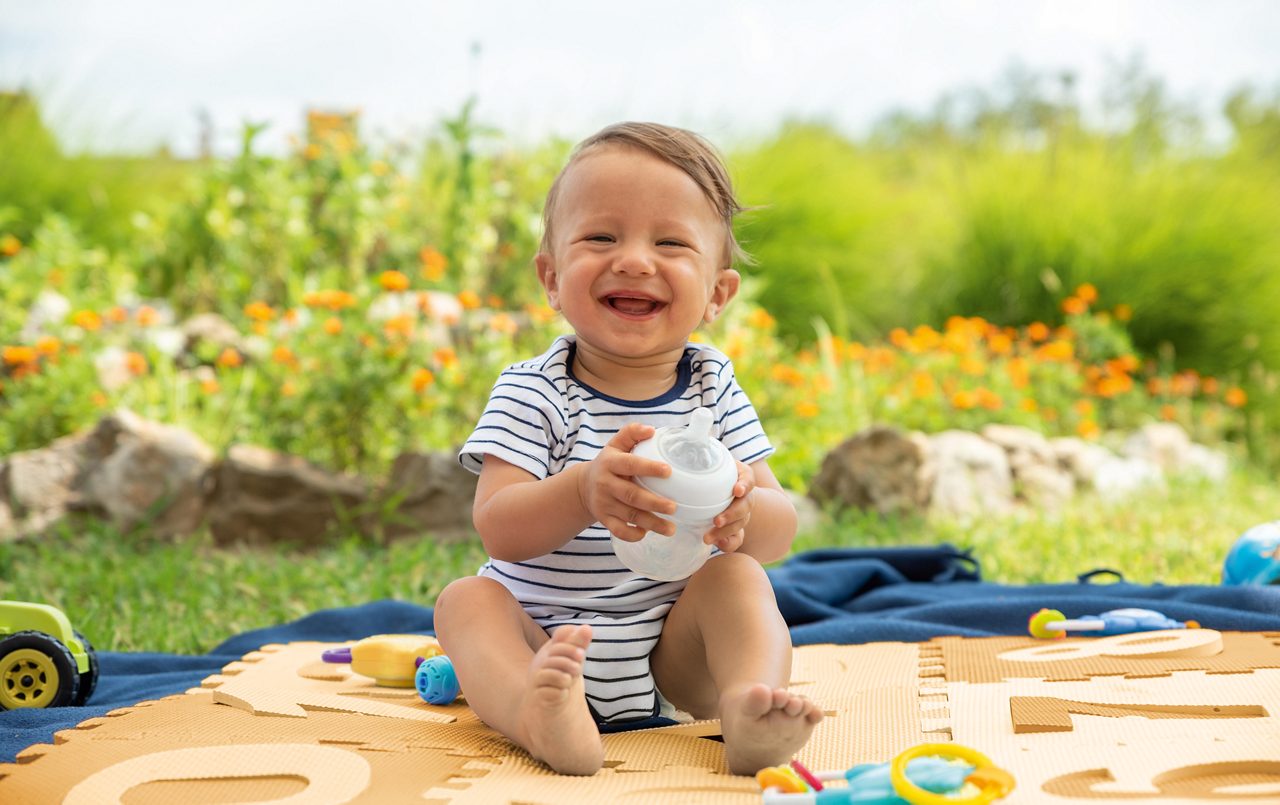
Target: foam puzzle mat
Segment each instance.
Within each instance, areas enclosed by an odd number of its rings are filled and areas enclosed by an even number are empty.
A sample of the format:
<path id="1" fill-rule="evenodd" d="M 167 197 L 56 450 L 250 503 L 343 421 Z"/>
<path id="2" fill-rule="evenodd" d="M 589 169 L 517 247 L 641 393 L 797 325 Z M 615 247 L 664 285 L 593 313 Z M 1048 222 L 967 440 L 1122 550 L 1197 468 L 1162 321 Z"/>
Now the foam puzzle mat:
<path id="1" fill-rule="evenodd" d="M 936 638 L 928 642 L 806 646 L 796 649 L 791 687 L 820 703 L 827 715 L 797 758 L 812 770 L 843 769 L 861 762 L 883 762 L 919 743 L 952 741 L 981 751 L 1017 779 L 1007 803 L 1108 803 L 1280 802 L 1280 633 L 1218 632 L 1206 629 L 1046 641 L 1018 637 Z M 319 659 L 333 643 L 264 645 L 189 692 L 109 712 L 22 751 L 13 764 L 0 765 L 0 802 L 9 803 L 304 803 L 756 803 L 762 798 L 754 778 L 729 775 L 714 720 L 604 736 L 606 766 L 591 778 L 557 776 L 475 718 L 462 700 L 448 706 L 426 705 L 413 690 L 378 687 L 369 679 Z"/>

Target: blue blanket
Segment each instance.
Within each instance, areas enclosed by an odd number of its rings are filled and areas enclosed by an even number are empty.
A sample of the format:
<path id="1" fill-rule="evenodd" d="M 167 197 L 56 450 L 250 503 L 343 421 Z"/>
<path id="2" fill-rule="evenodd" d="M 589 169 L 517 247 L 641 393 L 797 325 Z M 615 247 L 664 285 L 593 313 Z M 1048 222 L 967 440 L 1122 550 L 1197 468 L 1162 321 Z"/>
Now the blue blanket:
<path id="1" fill-rule="evenodd" d="M 1045 605 L 1073 617 L 1126 607 L 1154 608 L 1177 620 L 1198 620 L 1203 626 L 1221 630 L 1280 631 L 1280 587 L 1150 586 L 1123 583 L 1093 584 L 1087 576 L 1074 583 L 1026 586 L 1001 585 L 981 581 L 978 562 L 967 553 L 945 545 L 925 548 L 819 550 L 798 555 L 769 572 L 782 611 L 797 645 L 821 643 L 853 644 L 882 641 L 923 641 L 941 635 L 982 636 L 1025 634 L 1029 615 Z M 381 633 L 430 633 L 433 629 L 432 609 L 398 601 L 380 601 L 359 606 L 320 611 L 293 622 L 236 635 L 203 656 L 100 652 L 100 684 L 87 706 L 0 712 L 0 762 L 11 762 L 17 752 L 34 743 L 51 742 L 53 733 L 113 709 L 185 691 L 228 663 L 265 644 L 307 640 L 341 642 Z"/>

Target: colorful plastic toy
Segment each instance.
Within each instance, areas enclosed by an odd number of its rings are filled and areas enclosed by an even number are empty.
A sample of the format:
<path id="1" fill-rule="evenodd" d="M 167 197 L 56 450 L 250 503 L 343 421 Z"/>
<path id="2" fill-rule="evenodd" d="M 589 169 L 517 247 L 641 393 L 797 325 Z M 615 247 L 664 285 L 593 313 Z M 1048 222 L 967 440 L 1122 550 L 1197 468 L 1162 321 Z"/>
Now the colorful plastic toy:
<path id="1" fill-rule="evenodd" d="M 436 705 L 447 705 L 453 702 L 458 696 L 460 689 L 455 670 L 450 659 L 442 654 L 421 660 L 415 674 L 414 685 L 422 699 L 428 703 Z"/>
<path id="2" fill-rule="evenodd" d="M 66 615 L 55 607 L 42 604 L 7 600 L 0 603 L 0 709 L 41 708 L 85 704 L 96 688 L 99 672 L 97 654 L 87 639 L 72 627 Z"/>
<path id="3" fill-rule="evenodd" d="M 1265 585 L 1280 584 L 1280 520 L 1255 526 L 1245 531 L 1232 546 L 1224 562 L 1222 581 L 1223 585 Z"/>
<path id="4" fill-rule="evenodd" d="M 350 663 L 354 672 L 374 679 L 376 684 L 389 687 L 414 687 L 417 662 L 422 658 L 429 658 L 442 655 L 444 651 L 434 637 L 420 635 L 393 634 L 372 636 L 361 640 L 349 647 L 327 650 L 322 653 L 323 661 L 333 663 Z"/>
<path id="5" fill-rule="evenodd" d="M 1031 636 L 1043 639 L 1055 639 L 1064 637 L 1069 633 L 1087 633 L 1091 636 L 1108 636 L 1147 631 L 1200 628 L 1199 623 L 1192 620 L 1178 622 L 1157 611 L 1137 608 L 1111 610 L 1097 615 L 1087 615 L 1077 619 L 1068 619 L 1058 610 L 1043 608 L 1031 616 L 1028 623 L 1028 629 Z"/>
<path id="6" fill-rule="evenodd" d="M 766 805 L 815 805 L 819 803 L 858 803 L 862 805 L 984 805 L 1007 796 L 1015 787 L 1014 779 L 978 751 L 956 744 L 923 744 L 902 752 L 891 763 L 859 764 L 843 772 L 836 771 L 810 772 L 795 760 L 789 767 L 771 767 L 760 771 L 757 775 Z M 822 781 L 832 782 L 846 780 L 846 787 L 824 786 Z"/>

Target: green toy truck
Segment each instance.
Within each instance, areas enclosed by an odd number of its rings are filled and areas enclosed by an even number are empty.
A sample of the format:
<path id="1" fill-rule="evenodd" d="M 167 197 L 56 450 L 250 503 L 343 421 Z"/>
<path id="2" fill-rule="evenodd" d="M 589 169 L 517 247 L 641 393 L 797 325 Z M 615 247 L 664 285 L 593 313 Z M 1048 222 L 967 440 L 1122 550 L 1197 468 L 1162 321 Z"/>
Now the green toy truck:
<path id="1" fill-rule="evenodd" d="M 0 602 L 0 709 L 38 708 L 81 705 L 87 702 L 97 684 L 99 670 L 96 652 L 84 636 L 73 629 L 67 616 L 55 607 L 42 604 L 6 600 Z"/>

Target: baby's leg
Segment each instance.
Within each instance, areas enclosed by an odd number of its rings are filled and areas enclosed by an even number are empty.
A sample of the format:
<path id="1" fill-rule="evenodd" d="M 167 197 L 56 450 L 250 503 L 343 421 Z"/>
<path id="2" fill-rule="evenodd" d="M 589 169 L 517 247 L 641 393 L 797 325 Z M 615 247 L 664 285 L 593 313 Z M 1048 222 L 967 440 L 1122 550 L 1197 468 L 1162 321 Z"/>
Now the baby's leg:
<path id="1" fill-rule="evenodd" d="M 588 626 L 561 627 L 550 638 L 523 610 L 506 588 L 489 578 L 469 577 L 452 582 L 439 596 L 434 614 L 439 641 L 452 661 L 468 704 L 481 720 L 514 741 L 561 774 L 591 775 L 604 763 L 602 741 L 585 701 L 581 667 L 592 635 Z"/>
<path id="2" fill-rule="evenodd" d="M 788 690 L 792 649 L 789 633 L 764 570 L 753 557 L 737 553 L 716 556 L 695 573 L 668 615 L 663 632 L 650 660 L 660 690 L 675 706 L 701 718 L 720 717 L 729 768 L 736 774 L 752 774 L 764 767 L 786 763 L 805 743 L 823 713 L 813 702 Z"/>

